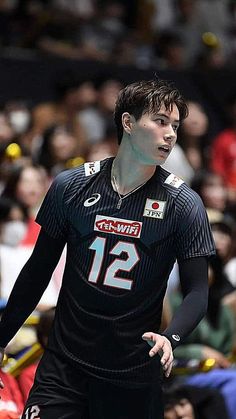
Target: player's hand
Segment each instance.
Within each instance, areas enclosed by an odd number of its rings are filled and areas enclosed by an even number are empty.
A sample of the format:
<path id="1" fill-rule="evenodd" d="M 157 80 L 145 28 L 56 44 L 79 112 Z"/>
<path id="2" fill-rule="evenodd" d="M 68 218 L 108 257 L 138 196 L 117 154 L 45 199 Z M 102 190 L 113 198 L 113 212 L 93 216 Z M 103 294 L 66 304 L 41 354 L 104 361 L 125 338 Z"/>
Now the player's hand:
<path id="1" fill-rule="evenodd" d="M 142 339 L 146 341 L 152 348 L 149 353 L 149 356 L 152 357 L 156 355 L 157 353 L 160 355 L 161 359 L 161 363 L 166 377 L 169 377 L 173 364 L 173 360 L 174 360 L 172 348 L 170 341 L 164 336 L 151 332 L 147 332 L 143 334 Z"/>
<path id="2" fill-rule="evenodd" d="M 0 368 L 1 366 L 2 365 L 5 352 L 4 348 L 1 348 L 0 346 Z M 2 381 L 0 377 L 0 389 L 3 389 L 4 387 L 3 381 Z"/>

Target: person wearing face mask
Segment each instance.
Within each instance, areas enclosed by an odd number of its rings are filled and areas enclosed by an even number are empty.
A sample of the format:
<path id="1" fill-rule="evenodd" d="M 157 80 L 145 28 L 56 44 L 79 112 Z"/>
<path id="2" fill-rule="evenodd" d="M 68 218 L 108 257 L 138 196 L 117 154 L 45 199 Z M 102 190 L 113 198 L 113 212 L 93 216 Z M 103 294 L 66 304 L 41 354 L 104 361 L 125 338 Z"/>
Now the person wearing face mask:
<path id="1" fill-rule="evenodd" d="M 29 241 L 27 241 L 28 233 L 28 212 L 24 205 L 12 198 L 0 196 L 0 275 L 1 279 L 0 284 L 0 296 L 5 302 L 8 298 L 14 282 L 22 267 L 31 255 L 33 248 Z M 54 274 L 53 279 L 43 297 L 41 298 L 40 303 L 37 308 L 40 310 L 52 306 L 56 303 L 62 276 L 62 271 L 64 267 L 64 254 Z"/>
<path id="2" fill-rule="evenodd" d="M 28 129 L 30 122 L 31 117 L 30 114 L 29 110 L 26 108 L 17 108 L 11 111 L 10 111 L 8 115 L 9 121 L 16 135 L 20 135 L 24 133 Z"/>
<path id="3" fill-rule="evenodd" d="M 22 240 L 26 234 L 27 226 L 26 222 L 27 220 L 27 211 L 20 203 L 9 198 L 4 197 L 0 197 L 0 243 L 4 245 L 11 246 L 13 247 L 18 245 Z"/>

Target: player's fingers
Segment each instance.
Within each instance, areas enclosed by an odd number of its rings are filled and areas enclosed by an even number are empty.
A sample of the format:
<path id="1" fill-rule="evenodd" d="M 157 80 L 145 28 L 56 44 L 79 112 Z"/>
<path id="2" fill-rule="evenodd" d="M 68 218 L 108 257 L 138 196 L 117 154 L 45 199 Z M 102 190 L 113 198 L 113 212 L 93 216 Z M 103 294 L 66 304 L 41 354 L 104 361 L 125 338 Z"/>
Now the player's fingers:
<path id="1" fill-rule="evenodd" d="M 162 365 L 164 365 L 169 362 L 172 362 L 173 360 L 173 354 L 171 346 L 167 341 L 165 341 L 161 349 L 161 354 L 159 350 L 159 353 L 161 357 L 161 361 Z"/>
<path id="2" fill-rule="evenodd" d="M 170 374 L 173 366 L 173 359 L 172 361 L 166 364 L 164 369 L 164 373 L 166 377 L 169 377 Z"/>
<path id="3" fill-rule="evenodd" d="M 142 335 L 142 339 L 146 341 L 152 346 L 155 344 L 154 340 L 155 334 L 152 332 L 147 332 Z"/>
<path id="4" fill-rule="evenodd" d="M 160 354 L 161 360 L 162 365 L 165 364 L 169 357 L 172 353 L 171 345 L 167 343 L 168 341 L 163 340 L 163 338 L 159 335 L 157 340 L 157 335 L 152 332 L 145 332 L 142 337 L 152 348 L 149 353 L 149 356 L 152 357 L 158 353 Z"/>
<path id="5" fill-rule="evenodd" d="M 150 332 L 149 332 L 142 334 L 142 339 L 145 341 L 153 348 L 155 344 L 154 337 L 154 333 Z M 150 356 L 154 356 L 155 354 L 155 350 L 153 354 L 152 349 L 149 353 Z"/>

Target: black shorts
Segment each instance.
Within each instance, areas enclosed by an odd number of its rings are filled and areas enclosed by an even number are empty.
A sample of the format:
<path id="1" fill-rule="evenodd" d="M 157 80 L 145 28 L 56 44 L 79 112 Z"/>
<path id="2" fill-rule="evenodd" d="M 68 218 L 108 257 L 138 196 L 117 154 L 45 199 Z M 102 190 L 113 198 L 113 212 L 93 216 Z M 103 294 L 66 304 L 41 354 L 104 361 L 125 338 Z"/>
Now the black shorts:
<path id="1" fill-rule="evenodd" d="M 45 351 L 36 373 L 34 384 L 32 388 L 21 419 L 160 419 L 164 418 L 163 411 L 162 394 L 160 381 L 159 377 L 149 383 L 138 383 L 115 379 L 105 379 L 89 373 L 77 365 L 72 364 L 65 358 L 51 352 Z"/>

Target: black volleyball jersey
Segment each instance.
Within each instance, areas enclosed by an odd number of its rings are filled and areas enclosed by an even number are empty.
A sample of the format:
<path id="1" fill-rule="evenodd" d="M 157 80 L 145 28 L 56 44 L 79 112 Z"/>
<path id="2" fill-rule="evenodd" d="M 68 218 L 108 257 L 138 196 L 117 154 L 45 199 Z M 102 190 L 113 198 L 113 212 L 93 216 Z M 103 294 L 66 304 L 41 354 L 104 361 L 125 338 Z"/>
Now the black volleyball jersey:
<path id="1" fill-rule="evenodd" d="M 121 206 L 119 196 L 113 189 L 111 182 L 111 168 L 113 157 L 99 162 L 86 163 L 78 168 L 66 171 L 58 175 L 48 192 L 37 216 L 37 222 L 54 238 L 64 237 L 67 244 L 67 255 L 61 290 L 58 301 L 53 332 L 48 345 L 60 348 L 74 360 L 88 366 L 102 370 L 125 371 L 145 364 L 149 360 L 147 343 L 142 340 L 142 334 L 148 331 L 159 332 L 163 300 L 169 275 L 175 261 L 198 256 L 214 254 L 214 245 L 205 209 L 199 196 L 186 185 L 182 180 L 158 166 L 153 176 L 140 188 L 122 199 Z"/>

